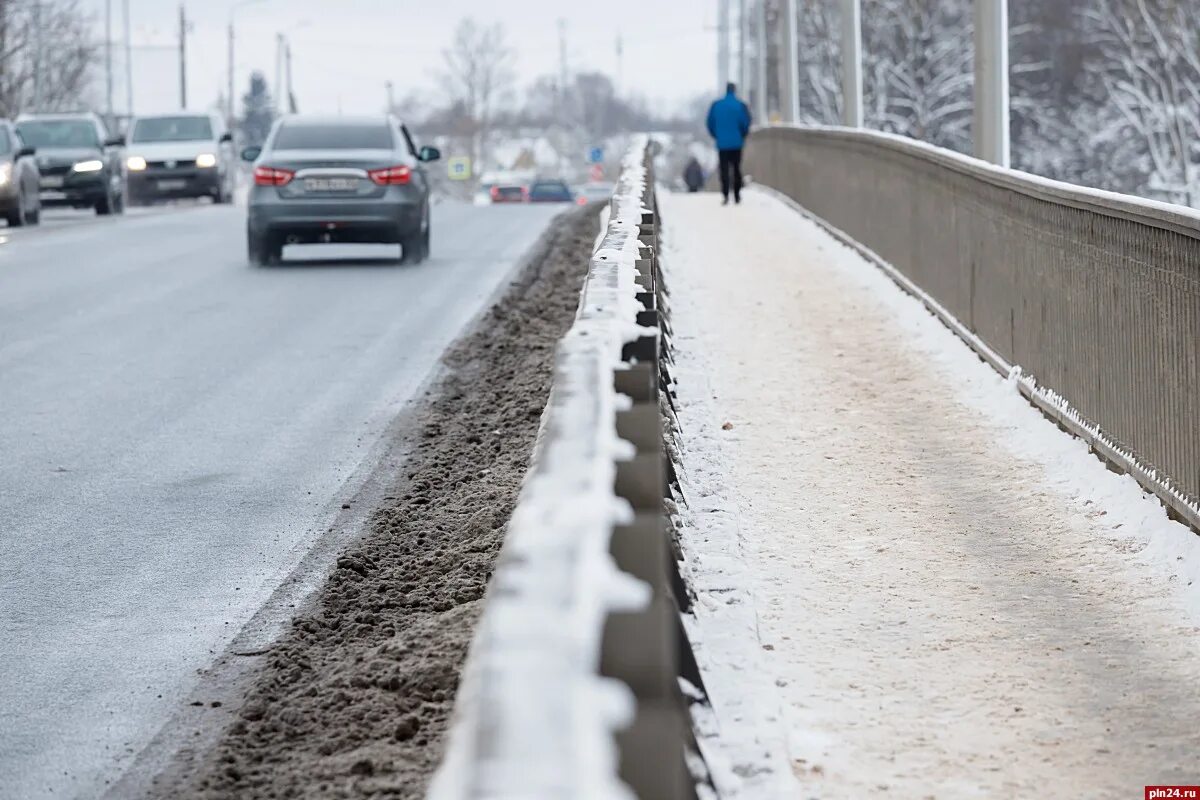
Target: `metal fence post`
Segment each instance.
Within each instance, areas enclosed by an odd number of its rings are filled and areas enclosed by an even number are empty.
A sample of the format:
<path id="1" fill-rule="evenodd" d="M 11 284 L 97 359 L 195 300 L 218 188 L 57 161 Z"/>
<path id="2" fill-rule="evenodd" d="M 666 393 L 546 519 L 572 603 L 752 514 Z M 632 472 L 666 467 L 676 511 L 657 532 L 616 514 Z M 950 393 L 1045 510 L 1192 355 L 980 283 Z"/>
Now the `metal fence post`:
<path id="1" fill-rule="evenodd" d="M 755 82 L 756 86 L 755 103 L 755 115 L 760 124 L 766 124 L 768 117 L 767 57 L 769 48 L 768 43 L 766 24 L 766 0 L 756 0 L 755 38 L 756 64 Z"/>
<path id="2" fill-rule="evenodd" d="M 783 21 L 784 40 L 782 74 L 783 78 L 782 82 L 785 94 L 781 102 L 781 110 L 784 122 L 795 123 L 799 121 L 799 81 L 797 15 L 796 0 L 785 0 L 783 12 L 785 17 Z"/>
<path id="3" fill-rule="evenodd" d="M 861 13 L 861 0 L 842 0 L 842 44 L 843 124 L 849 127 L 863 127 L 862 36 Z"/>
<path id="4" fill-rule="evenodd" d="M 975 40 L 975 104 L 973 125 L 974 153 L 978 157 L 1004 167 L 1010 166 L 1008 46 L 1008 23 L 1007 0 L 974 0 Z"/>

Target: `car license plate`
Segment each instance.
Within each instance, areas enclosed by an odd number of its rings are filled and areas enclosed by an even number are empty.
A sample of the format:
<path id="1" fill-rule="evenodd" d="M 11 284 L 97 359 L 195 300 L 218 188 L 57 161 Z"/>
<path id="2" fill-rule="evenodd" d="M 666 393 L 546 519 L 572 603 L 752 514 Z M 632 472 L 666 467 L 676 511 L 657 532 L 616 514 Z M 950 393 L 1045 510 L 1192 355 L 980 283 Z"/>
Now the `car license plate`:
<path id="1" fill-rule="evenodd" d="M 158 191 L 170 191 L 182 189 L 188 184 L 185 180 L 161 180 L 157 182 Z"/>
<path id="2" fill-rule="evenodd" d="M 358 187 L 358 179 L 354 178 L 306 178 L 304 182 L 305 191 L 310 192 L 346 192 L 355 191 Z"/>
<path id="3" fill-rule="evenodd" d="M 61 176 L 45 176 L 41 178 L 40 185 L 43 188 L 51 189 L 60 188 L 64 185 L 64 178 Z"/>

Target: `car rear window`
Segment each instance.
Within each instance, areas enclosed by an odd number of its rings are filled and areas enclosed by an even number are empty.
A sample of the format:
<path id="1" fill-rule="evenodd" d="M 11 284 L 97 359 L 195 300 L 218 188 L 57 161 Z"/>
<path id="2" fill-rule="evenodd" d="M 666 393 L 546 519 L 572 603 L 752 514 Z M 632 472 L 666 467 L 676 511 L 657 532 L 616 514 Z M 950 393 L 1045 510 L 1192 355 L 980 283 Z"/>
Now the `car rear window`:
<path id="1" fill-rule="evenodd" d="M 508 199 L 509 198 L 522 198 L 524 194 L 522 187 L 518 186 L 502 186 L 498 187 L 495 187 L 494 191 L 497 196 Z"/>
<path id="2" fill-rule="evenodd" d="M 343 149 L 393 149 L 394 143 L 390 128 L 385 122 L 378 124 L 322 124 L 318 125 L 286 124 L 280 128 L 272 145 L 274 150 Z"/>
<path id="3" fill-rule="evenodd" d="M 569 189 L 564 183 L 558 182 L 541 182 L 533 184 L 531 188 L 531 193 L 542 194 L 564 194 L 569 193 Z"/>
<path id="4" fill-rule="evenodd" d="M 173 116 L 169 117 L 145 118 L 137 120 L 130 140 L 135 143 L 201 141 L 208 141 L 213 139 L 212 125 L 208 117 L 186 116 Z"/>

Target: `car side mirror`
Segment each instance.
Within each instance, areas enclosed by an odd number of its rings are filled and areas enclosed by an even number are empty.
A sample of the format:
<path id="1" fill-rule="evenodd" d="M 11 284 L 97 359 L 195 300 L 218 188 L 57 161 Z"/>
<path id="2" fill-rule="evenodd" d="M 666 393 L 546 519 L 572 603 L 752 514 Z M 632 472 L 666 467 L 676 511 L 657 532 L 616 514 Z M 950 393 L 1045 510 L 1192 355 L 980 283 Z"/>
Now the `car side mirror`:
<path id="1" fill-rule="evenodd" d="M 422 146 L 418 153 L 418 160 L 422 162 L 427 163 L 438 161 L 441 157 L 441 153 L 438 148 L 430 146 Z"/>
<path id="2" fill-rule="evenodd" d="M 229 132 L 225 132 L 219 139 L 219 143 L 233 143 L 233 134 Z"/>
<path id="3" fill-rule="evenodd" d="M 104 146 L 107 148 L 125 147 L 125 137 L 114 137 L 105 141 Z"/>
<path id="4" fill-rule="evenodd" d="M 242 160 L 248 162 L 253 162 L 258 159 L 262 152 L 262 147 L 258 146 L 248 146 L 242 150 L 241 155 Z"/>
<path id="5" fill-rule="evenodd" d="M 25 146 L 18 150 L 16 155 L 17 159 L 36 156 L 36 147 Z"/>

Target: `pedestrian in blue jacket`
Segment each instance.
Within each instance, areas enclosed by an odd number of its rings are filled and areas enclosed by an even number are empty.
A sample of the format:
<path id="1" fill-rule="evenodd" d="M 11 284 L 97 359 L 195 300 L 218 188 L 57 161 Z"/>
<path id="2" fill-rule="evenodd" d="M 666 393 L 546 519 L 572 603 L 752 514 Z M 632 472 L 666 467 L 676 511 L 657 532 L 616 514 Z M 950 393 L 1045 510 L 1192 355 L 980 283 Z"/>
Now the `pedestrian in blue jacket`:
<path id="1" fill-rule="evenodd" d="M 715 140 L 719 155 L 720 182 L 725 205 L 728 201 L 731 188 L 736 203 L 740 203 L 742 184 L 741 162 L 744 143 L 750 132 L 752 117 L 748 106 L 736 96 L 736 84 L 727 83 L 726 95 L 712 104 L 707 115 L 707 130 Z"/>

